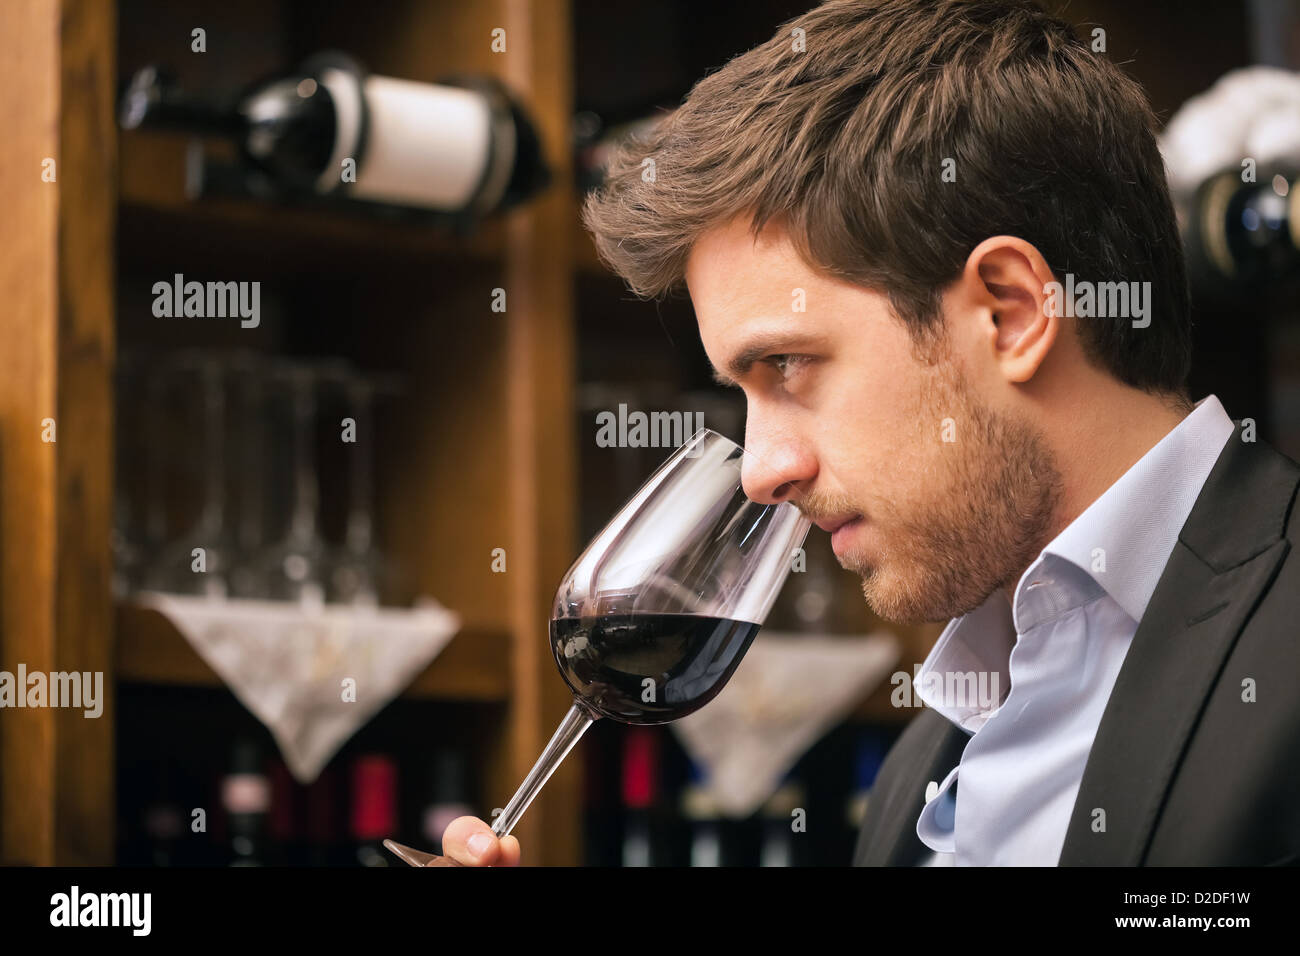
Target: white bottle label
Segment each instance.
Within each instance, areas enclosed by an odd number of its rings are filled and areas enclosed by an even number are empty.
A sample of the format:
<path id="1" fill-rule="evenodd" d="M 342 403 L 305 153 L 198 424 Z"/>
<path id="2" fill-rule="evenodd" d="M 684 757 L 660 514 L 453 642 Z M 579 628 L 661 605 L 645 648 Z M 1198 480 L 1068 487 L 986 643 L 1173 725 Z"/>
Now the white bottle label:
<path id="1" fill-rule="evenodd" d="M 488 162 L 492 136 L 491 113 L 487 99 L 479 93 L 455 87 L 433 85 L 373 75 L 363 81 L 365 102 L 370 114 L 365 148 L 358 142 L 362 105 L 355 100 L 353 82 L 340 71 L 324 70 L 320 77 L 335 102 L 338 127 L 332 163 L 322 176 L 320 189 L 334 189 L 340 181 L 343 161 L 361 154 L 356 180 L 348 192 L 354 197 L 402 205 L 449 210 L 462 208 L 473 195 Z"/>

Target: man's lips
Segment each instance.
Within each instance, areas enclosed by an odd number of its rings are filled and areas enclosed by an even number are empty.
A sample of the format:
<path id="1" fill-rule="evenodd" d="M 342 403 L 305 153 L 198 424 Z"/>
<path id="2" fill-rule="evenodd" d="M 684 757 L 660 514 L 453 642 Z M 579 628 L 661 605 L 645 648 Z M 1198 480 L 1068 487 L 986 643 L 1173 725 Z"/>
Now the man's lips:
<path id="1" fill-rule="evenodd" d="M 851 515 L 847 516 L 823 519 L 814 522 L 818 527 L 827 532 L 833 534 L 838 528 L 857 520 L 862 516 L 859 515 Z"/>
<path id="2" fill-rule="evenodd" d="M 841 518 L 817 523 L 819 527 L 830 532 L 832 550 L 839 558 L 846 549 L 847 540 L 862 523 L 862 516 L 856 515 L 848 518 Z"/>

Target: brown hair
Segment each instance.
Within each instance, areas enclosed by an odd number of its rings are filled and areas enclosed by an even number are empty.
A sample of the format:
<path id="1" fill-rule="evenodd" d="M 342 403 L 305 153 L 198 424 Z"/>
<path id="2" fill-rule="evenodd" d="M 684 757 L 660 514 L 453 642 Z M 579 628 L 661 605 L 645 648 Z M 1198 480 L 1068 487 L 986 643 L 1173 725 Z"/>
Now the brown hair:
<path id="1" fill-rule="evenodd" d="M 640 296 L 658 298 L 684 285 L 685 263 L 698 236 L 741 215 L 751 216 L 754 236 L 771 220 L 784 224 L 798 253 L 813 269 L 885 293 L 917 343 L 941 337 L 940 290 L 958 278 L 970 251 L 989 235 L 1013 234 L 1035 245 L 1061 281 L 1067 272 L 1093 282 L 1150 281 L 1150 326 L 1135 329 L 1128 318 L 1081 318 L 1078 329 L 1088 358 L 1130 386 L 1185 398 L 1191 351 L 1186 269 L 1150 107 L 1138 84 L 1077 36 L 1068 24 L 1017 0 L 832 0 L 782 25 L 773 38 L 698 81 L 684 102 L 649 133 L 614 150 L 604 185 L 587 197 L 581 214 L 602 258 Z M 654 176 L 642 175 L 645 157 L 654 158 Z M 796 30 L 802 30 L 807 49 L 798 49 Z"/>

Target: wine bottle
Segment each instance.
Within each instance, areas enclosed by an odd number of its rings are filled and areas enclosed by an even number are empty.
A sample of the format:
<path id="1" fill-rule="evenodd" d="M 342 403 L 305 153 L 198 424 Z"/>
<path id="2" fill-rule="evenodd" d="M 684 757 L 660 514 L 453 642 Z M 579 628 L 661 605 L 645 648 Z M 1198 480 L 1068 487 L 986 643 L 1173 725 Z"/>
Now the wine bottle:
<path id="1" fill-rule="evenodd" d="M 346 852 L 340 808 L 339 794 L 341 782 L 335 767 L 330 765 L 309 786 L 305 794 L 307 842 L 306 857 L 307 865 L 315 867 L 334 866 L 351 862 L 351 854 Z"/>
<path id="2" fill-rule="evenodd" d="M 270 862 L 276 865 L 299 866 L 305 861 L 305 849 L 301 840 L 299 787 L 282 759 L 272 761 L 270 773 L 270 808 L 268 826 L 269 840 L 268 857 Z"/>
<path id="3" fill-rule="evenodd" d="M 252 740 L 240 739 L 235 744 L 229 772 L 223 777 L 221 785 L 221 801 L 226 814 L 230 852 L 228 862 L 232 866 L 261 866 L 263 862 L 266 819 L 270 803 L 269 783 L 264 771 L 261 748 Z"/>
<path id="4" fill-rule="evenodd" d="M 183 812 L 178 802 L 173 783 L 173 775 L 167 764 L 161 764 L 153 776 L 153 788 L 150 799 L 145 806 L 142 817 L 142 828 L 147 862 L 160 867 L 173 866 L 183 862 L 178 853 L 181 838 L 185 830 Z"/>
<path id="5" fill-rule="evenodd" d="M 389 855 L 382 845 L 382 841 L 395 833 L 397 826 L 397 768 L 391 757 L 381 754 L 369 754 L 358 757 L 352 765 L 351 784 L 351 818 L 350 831 L 355 850 L 353 863 L 369 867 L 385 867 L 389 865 Z"/>
<path id="6" fill-rule="evenodd" d="M 659 762 L 659 740 L 656 731 L 645 727 L 631 726 L 626 733 L 623 769 L 624 828 L 621 859 L 623 867 L 648 867 L 662 864 L 656 843 L 657 831 L 655 813 L 658 792 Z"/>
<path id="7" fill-rule="evenodd" d="M 324 195 L 374 204 L 479 218 L 522 202 L 546 186 L 551 178 L 537 134 L 527 114 L 497 79 L 487 75 L 450 77 L 436 85 L 370 74 L 351 57 L 333 51 L 312 56 L 296 71 L 257 84 L 233 96 L 202 96 L 181 91 L 170 75 L 157 66 L 143 67 L 129 82 L 119 107 L 122 128 L 168 130 L 234 141 L 252 189 L 275 194 Z"/>
<path id="8" fill-rule="evenodd" d="M 583 837 L 584 845 L 584 865 L 591 867 L 615 867 L 620 864 L 621 840 L 620 776 L 615 769 L 618 763 L 619 745 L 624 734 L 621 726 L 607 721 L 597 721 L 588 733 L 582 748 L 582 762 L 584 786 Z"/>
<path id="9" fill-rule="evenodd" d="M 1213 295 L 1230 294 L 1238 299 L 1243 292 L 1254 293 L 1300 270 L 1300 175 L 1292 168 L 1262 171 L 1258 181 L 1242 182 L 1240 169 L 1233 167 L 1207 179 L 1179 211 L 1188 257 L 1188 269 L 1195 290 Z"/>
<path id="10" fill-rule="evenodd" d="M 577 188 L 584 193 L 603 185 L 611 155 L 617 147 L 636 138 L 645 139 L 674 112 L 676 108 L 655 108 L 631 115 L 599 114 L 589 110 L 582 110 L 574 115 L 572 124 L 574 139 L 574 168 Z"/>
<path id="11" fill-rule="evenodd" d="M 702 769 L 692 760 L 689 765 L 689 776 L 687 785 L 682 789 L 681 810 L 690 827 L 690 851 L 689 864 L 693 867 L 716 867 L 726 865 L 724 861 L 723 835 L 719 810 L 716 801 L 708 790 Z"/>
<path id="12" fill-rule="evenodd" d="M 780 787 L 764 803 L 760 812 L 762 820 L 762 840 L 760 850 L 760 867 L 785 867 L 799 865 L 802 859 L 801 844 L 797 841 L 804 831 L 795 829 L 797 811 L 805 806 L 805 792 L 801 783 L 787 776 Z"/>

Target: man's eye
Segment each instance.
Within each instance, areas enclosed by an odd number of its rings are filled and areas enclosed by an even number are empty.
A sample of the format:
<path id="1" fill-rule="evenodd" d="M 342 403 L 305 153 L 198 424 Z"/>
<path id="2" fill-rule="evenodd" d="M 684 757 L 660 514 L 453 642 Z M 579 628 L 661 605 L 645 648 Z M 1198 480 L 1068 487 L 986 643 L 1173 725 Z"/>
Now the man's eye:
<path id="1" fill-rule="evenodd" d="M 804 357 L 797 355 L 783 353 L 768 356 L 766 360 L 781 376 L 786 376 L 790 370 L 799 366 L 802 362 Z"/>

